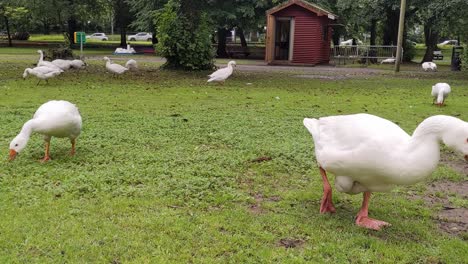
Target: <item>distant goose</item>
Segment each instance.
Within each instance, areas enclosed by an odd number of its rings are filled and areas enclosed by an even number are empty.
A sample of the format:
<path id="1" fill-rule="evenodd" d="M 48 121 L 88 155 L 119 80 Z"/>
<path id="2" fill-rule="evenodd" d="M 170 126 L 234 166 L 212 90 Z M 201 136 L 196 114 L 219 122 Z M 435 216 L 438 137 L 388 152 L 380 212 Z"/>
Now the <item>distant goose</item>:
<path id="1" fill-rule="evenodd" d="M 38 67 L 25 69 L 25 70 L 23 74 L 23 79 L 24 79 L 30 74 L 35 76 L 40 79 L 39 80 L 37 84 L 38 85 L 41 80 L 45 80 L 47 84 L 48 83 L 48 79 L 57 76 L 63 72 L 63 70 L 58 69 L 45 66 L 40 66 Z"/>
<path id="2" fill-rule="evenodd" d="M 72 61 L 71 60 L 57 59 L 55 61 L 54 59 L 51 63 L 55 65 L 61 69 L 65 71 L 70 69 L 72 65 L 71 64 Z"/>
<path id="3" fill-rule="evenodd" d="M 102 58 L 106 61 L 106 69 L 110 72 L 114 74 L 119 74 L 119 75 L 124 73 L 125 72 L 129 69 L 121 65 L 110 62 L 112 61 L 107 57 Z"/>
<path id="4" fill-rule="evenodd" d="M 426 72 L 430 70 L 431 71 L 437 71 L 437 65 L 435 63 L 431 62 L 424 62 L 423 64 L 422 62 L 422 67 L 425 72 L 426 70 Z"/>
<path id="5" fill-rule="evenodd" d="M 57 137 L 61 138 L 68 137 L 72 143 L 71 155 L 75 155 L 75 148 L 76 138 L 80 135 L 82 126 L 82 119 L 77 107 L 73 104 L 67 101 L 49 101 L 39 107 L 32 118 L 24 124 L 19 134 L 11 141 L 10 145 L 9 160 L 11 161 L 15 159 L 18 153 L 20 153 L 26 146 L 32 133 L 35 132 L 42 134 L 46 143 L 45 151 L 45 155 L 42 161 L 44 162 L 50 160 L 49 150 L 51 137 Z"/>
<path id="6" fill-rule="evenodd" d="M 396 60 L 395 58 L 388 58 L 383 60 L 382 59 L 381 64 L 394 64 Z"/>
<path id="7" fill-rule="evenodd" d="M 432 93 L 431 93 L 434 98 L 434 99 L 433 103 L 439 106 L 443 106 L 446 99 L 451 91 L 451 88 L 449 84 L 445 83 L 437 83 L 436 85 L 432 86 Z"/>
<path id="8" fill-rule="evenodd" d="M 37 51 L 40 55 L 39 62 L 38 60 L 37 66 L 44 66 L 57 69 L 62 70 L 62 69 L 53 63 L 49 61 L 46 61 L 42 58 L 44 58 L 44 55 L 42 50 L 37 50 Z"/>
<path id="9" fill-rule="evenodd" d="M 233 66 L 236 66 L 236 62 L 234 61 L 230 61 L 227 66 L 226 68 L 220 69 L 214 72 L 210 75 L 207 76 L 211 78 L 206 82 L 222 82 L 224 85 L 225 80 L 230 76 L 232 75 L 233 71 Z"/>
<path id="10" fill-rule="evenodd" d="M 136 61 L 133 59 L 131 59 L 127 61 L 125 65 L 126 68 L 130 70 L 136 70 L 138 69 L 138 65 Z"/>
<path id="11" fill-rule="evenodd" d="M 84 68 L 87 64 L 81 60 L 75 59 L 76 60 L 71 60 L 70 64 L 71 68 L 77 69 L 81 69 Z"/>

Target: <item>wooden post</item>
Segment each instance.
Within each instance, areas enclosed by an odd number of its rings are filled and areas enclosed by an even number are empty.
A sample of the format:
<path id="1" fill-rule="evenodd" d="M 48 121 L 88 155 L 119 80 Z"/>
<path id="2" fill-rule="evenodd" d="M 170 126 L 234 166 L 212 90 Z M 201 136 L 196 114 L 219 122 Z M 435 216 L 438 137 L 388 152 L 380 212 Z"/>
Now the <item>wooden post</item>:
<path id="1" fill-rule="evenodd" d="M 267 29 L 265 43 L 266 47 L 265 52 L 265 60 L 268 64 L 272 63 L 274 59 L 275 39 L 275 17 L 272 15 L 267 15 Z"/>
<path id="2" fill-rule="evenodd" d="M 402 47 L 403 37 L 404 25 L 406 9 L 406 0 L 401 0 L 400 15 L 399 22 L 398 35 L 397 46 L 397 50 L 395 66 L 395 73 L 396 73 L 400 71 L 400 64 L 402 56 Z"/>

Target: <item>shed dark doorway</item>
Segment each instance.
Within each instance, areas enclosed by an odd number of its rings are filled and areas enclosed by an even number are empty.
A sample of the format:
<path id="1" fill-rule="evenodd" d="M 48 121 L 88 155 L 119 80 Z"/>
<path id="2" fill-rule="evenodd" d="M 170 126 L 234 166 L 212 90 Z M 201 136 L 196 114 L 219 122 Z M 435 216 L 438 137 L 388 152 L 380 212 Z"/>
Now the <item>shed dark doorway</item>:
<path id="1" fill-rule="evenodd" d="M 288 60 L 289 58 L 289 53 L 291 37 L 291 19 L 277 19 L 276 21 L 275 48 L 275 60 Z"/>

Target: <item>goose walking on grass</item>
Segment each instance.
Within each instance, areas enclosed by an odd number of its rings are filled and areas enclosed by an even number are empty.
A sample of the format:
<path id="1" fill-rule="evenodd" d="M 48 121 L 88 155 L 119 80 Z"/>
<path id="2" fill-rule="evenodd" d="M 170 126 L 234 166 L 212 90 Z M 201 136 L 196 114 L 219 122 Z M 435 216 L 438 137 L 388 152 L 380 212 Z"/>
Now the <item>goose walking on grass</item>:
<path id="1" fill-rule="evenodd" d="M 35 132 L 44 135 L 44 139 L 46 143 L 45 150 L 45 155 L 41 162 L 45 162 L 50 160 L 49 150 L 51 137 L 57 137 L 62 138 L 66 137 L 70 139 L 72 146 L 71 155 L 75 155 L 75 150 L 76 138 L 81 134 L 82 120 L 77 107 L 73 104 L 67 101 L 49 101 L 38 108 L 32 119 L 26 122 L 23 126 L 19 134 L 11 141 L 10 146 L 9 160 L 11 161 L 15 159 L 18 153 L 19 153 L 25 148 L 32 133 Z"/>
<path id="2" fill-rule="evenodd" d="M 388 223 L 370 218 L 368 214 L 369 201 L 372 192 L 387 192 L 399 185 L 410 185 L 422 181 L 431 175 L 436 168 L 440 158 L 440 142 L 463 154 L 465 159 L 468 162 L 468 123 L 454 117 L 441 115 L 429 117 L 419 124 L 411 137 L 397 125 L 385 119 L 370 114 L 356 114 L 354 115 L 332 116 L 315 119 L 304 118 L 304 124 L 313 137 L 316 157 L 323 182 L 323 195 L 320 208 L 320 213 L 335 213 L 335 208 L 332 201 L 332 190 L 327 177 L 327 171 L 335 174 L 335 186 L 338 191 L 353 194 L 363 193 L 363 203 L 355 221 L 358 226 L 376 230 L 389 225 Z"/>
<path id="3" fill-rule="evenodd" d="M 112 61 L 107 57 L 102 58 L 106 61 L 106 69 L 110 72 L 114 74 L 118 74 L 119 75 L 124 73 L 125 72 L 129 69 L 121 65 L 110 62 Z"/>
<path id="4" fill-rule="evenodd" d="M 439 106 L 443 106 L 446 99 L 451 91 L 451 88 L 449 84 L 445 83 L 437 83 L 436 85 L 432 86 L 432 91 L 431 93 L 434 98 L 433 103 Z"/>
<path id="5" fill-rule="evenodd" d="M 216 71 L 209 75 L 208 74 L 209 80 L 206 82 L 221 82 L 223 85 L 225 81 L 225 80 L 231 76 L 233 72 L 233 67 L 236 67 L 236 62 L 234 61 L 230 61 L 227 66 L 226 68 L 223 68 Z"/>
<path id="6" fill-rule="evenodd" d="M 63 72 L 64 71 L 56 68 L 52 68 L 45 66 L 38 66 L 40 67 L 30 68 L 26 68 L 23 74 L 23 79 L 24 79 L 30 74 L 36 76 L 39 80 L 37 84 L 38 85 L 41 80 L 45 80 L 47 84 L 48 83 L 48 79 L 57 76 Z"/>

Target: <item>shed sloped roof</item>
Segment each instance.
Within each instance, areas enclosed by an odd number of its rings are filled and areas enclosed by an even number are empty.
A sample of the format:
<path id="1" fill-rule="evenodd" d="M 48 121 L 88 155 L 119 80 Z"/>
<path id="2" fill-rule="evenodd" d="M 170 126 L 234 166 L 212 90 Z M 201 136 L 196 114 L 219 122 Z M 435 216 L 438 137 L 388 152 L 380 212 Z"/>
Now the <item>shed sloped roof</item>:
<path id="1" fill-rule="evenodd" d="M 266 14 L 271 15 L 290 6 L 295 4 L 315 13 L 320 16 L 323 15 L 327 15 L 330 19 L 334 19 L 333 20 L 337 18 L 337 16 L 323 8 L 315 4 L 308 2 L 304 0 L 290 0 L 288 1 L 283 3 L 273 8 L 268 10 Z"/>

